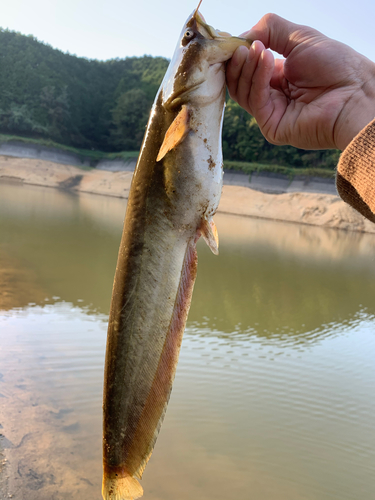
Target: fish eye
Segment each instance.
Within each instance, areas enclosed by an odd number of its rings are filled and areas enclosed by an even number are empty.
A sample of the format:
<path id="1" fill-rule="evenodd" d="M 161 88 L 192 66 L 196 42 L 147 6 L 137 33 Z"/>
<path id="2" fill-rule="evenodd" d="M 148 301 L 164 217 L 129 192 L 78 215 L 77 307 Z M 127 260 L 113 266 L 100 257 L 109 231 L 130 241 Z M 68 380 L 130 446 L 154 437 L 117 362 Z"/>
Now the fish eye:
<path id="1" fill-rule="evenodd" d="M 184 38 L 190 40 L 195 36 L 195 32 L 191 29 L 187 29 L 184 35 Z"/>

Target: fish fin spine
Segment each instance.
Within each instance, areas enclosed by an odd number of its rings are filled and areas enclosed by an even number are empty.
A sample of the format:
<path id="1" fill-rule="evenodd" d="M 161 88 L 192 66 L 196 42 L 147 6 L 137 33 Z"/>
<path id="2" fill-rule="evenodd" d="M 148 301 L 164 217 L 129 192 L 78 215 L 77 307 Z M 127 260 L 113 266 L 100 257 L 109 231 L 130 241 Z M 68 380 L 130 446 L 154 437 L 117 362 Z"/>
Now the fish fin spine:
<path id="1" fill-rule="evenodd" d="M 215 255 L 219 254 L 218 246 L 219 248 L 219 241 L 217 228 L 213 219 L 212 218 L 209 221 L 204 218 L 200 227 L 200 232 L 208 246 Z"/>
<path id="2" fill-rule="evenodd" d="M 156 161 L 159 161 L 164 158 L 164 156 L 182 142 L 190 130 L 189 122 L 190 120 L 190 115 L 188 107 L 189 106 L 183 105 L 180 111 L 169 127 L 166 133 L 162 144 L 159 151 Z"/>

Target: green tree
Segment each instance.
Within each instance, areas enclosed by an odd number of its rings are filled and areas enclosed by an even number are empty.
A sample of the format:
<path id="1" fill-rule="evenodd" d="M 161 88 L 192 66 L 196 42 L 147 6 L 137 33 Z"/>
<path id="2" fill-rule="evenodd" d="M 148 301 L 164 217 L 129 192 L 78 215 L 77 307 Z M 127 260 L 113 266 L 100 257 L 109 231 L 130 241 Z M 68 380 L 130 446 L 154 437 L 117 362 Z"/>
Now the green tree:
<path id="1" fill-rule="evenodd" d="M 144 91 L 140 89 L 132 89 L 122 94 L 118 99 L 116 105 L 112 113 L 112 122 L 114 127 L 112 132 L 113 142 L 117 147 L 127 150 L 136 150 L 140 148 L 149 114 L 150 106 L 149 101 Z"/>
<path id="2" fill-rule="evenodd" d="M 69 131 L 70 120 L 69 103 L 67 89 L 66 85 L 58 92 L 54 86 L 47 86 L 42 88 L 40 96 L 40 106 L 46 110 L 48 117 L 48 122 L 50 134 L 57 139 L 63 139 L 68 137 Z"/>
<path id="3" fill-rule="evenodd" d="M 223 154 L 226 159 L 242 161 L 258 162 L 262 156 L 262 152 L 267 146 L 266 140 L 261 133 L 255 119 L 251 116 L 233 100 L 229 98 L 224 115 L 223 140 Z"/>
<path id="4" fill-rule="evenodd" d="M 32 114 L 26 104 L 20 105 L 13 102 L 9 105 L 7 109 L 0 109 L 0 128 L 1 128 L 14 133 L 30 135 L 39 135 L 48 133 L 48 129 L 39 123 L 33 118 Z"/>

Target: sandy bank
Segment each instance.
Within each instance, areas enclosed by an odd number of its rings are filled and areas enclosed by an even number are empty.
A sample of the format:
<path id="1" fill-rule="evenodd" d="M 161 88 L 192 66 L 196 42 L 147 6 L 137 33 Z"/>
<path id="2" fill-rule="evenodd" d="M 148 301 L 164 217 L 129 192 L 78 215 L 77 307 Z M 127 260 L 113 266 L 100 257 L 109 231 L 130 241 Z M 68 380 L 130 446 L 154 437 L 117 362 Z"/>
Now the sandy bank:
<path id="1" fill-rule="evenodd" d="M 279 194 L 269 194 L 260 192 L 241 185 L 224 185 L 219 212 L 245 216 L 307 224 L 341 229 L 375 233 L 375 226 L 360 215 L 343 202 L 336 195 L 306 192 L 298 192 Z M 58 164 L 45 160 L 0 156 L 0 181 L 12 181 L 70 190 L 74 192 L 83 192 L 124 198 L 128 197 L 132 175 L 130 171 L 83 170 L 73 166 Z"/>

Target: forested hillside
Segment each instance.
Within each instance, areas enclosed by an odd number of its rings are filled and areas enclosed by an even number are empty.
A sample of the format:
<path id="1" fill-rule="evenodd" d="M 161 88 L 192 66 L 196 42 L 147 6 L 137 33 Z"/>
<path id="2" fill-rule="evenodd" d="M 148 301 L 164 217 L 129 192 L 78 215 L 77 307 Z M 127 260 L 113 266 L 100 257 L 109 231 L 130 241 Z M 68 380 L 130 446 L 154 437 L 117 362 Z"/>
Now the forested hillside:
<path id="1" fill-rule="evenodd" d="M 33 37 L 6 30 L 0 30 L 0 132 L 35 138 L 48 138 L 62 144 L 81 148 L 108 151 L 137 150 L 140 146 L 152 102 L 168 65 L 167 58 L 145 56 L 103 61 L 91 60 L 64 53 L 40 42 Z M 334 151 L 306 151 L 287 146 L 275 147 L 267 143 L 260 132 L 254 119 L 229 99 L 225 113 L 223 137 L 223 150 L 226 159 L 233 160 L 296 166 L 331 167 L 336 164 L 338 153 Z"/>
<path id="2" fill-rule="evenodd" d="M 147 57 L 105 61 L 90 60 L 63 53 L 39 42 L 31 36 L 24 36 L 18 33 L 2 30 L 0 34 L 0 130 L 4 133 L 11 133 L 39 137 L 47 137 L 62 143 L 82 148 L 92 148 L 106 150 L 136 149 L 141 141 L 149 109 L 168 64 L 167 59 Z"/>

